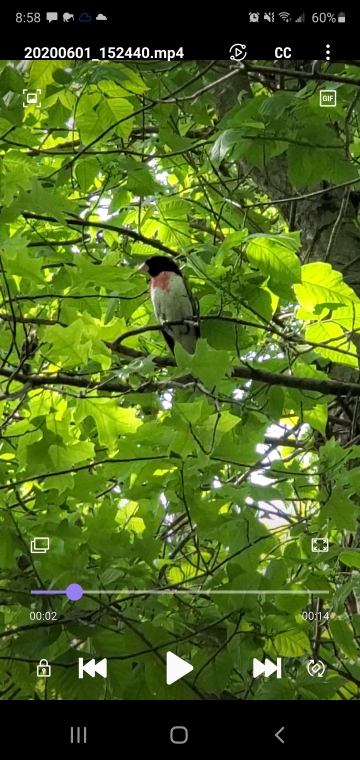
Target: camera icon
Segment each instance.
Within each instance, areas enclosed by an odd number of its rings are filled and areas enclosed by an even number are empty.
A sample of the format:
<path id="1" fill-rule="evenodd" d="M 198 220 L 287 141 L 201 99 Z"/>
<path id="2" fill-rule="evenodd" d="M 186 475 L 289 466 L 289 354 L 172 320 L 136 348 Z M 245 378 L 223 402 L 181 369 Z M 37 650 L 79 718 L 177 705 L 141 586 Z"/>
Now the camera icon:
<path id="1" fill-rule="evenodd" d="M 328 552 L 329 548 L 329 540 L 326 538 L 313 538 L 315 539 L 311 539 L 311 551 L 316 553 L 327 552 Z"/>

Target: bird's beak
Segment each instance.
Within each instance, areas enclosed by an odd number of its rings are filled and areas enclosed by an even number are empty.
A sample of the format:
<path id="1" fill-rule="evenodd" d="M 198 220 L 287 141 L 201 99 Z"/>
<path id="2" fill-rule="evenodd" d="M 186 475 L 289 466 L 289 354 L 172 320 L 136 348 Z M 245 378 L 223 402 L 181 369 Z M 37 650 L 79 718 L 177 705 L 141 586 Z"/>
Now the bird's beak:
<path id="1" fill-rule="evenodd" d="M 145 262 L 140 266 L 138 267 L 138 271 L 143 272 L 148 272 L 149 270 L 148 266 Z"/>

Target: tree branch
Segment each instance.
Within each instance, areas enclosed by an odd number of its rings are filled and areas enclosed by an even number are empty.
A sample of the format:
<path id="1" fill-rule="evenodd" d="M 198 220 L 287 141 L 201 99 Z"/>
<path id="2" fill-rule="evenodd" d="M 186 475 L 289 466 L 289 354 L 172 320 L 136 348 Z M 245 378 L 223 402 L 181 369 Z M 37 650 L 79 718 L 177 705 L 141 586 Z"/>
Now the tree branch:
<path id="1" fill-rule="evenodd" d="M 134 457 L 126 459 L 122 458 L 110 458 L 102 460 L 89 462 L 86 464 L 52 472 L 43 473 L 38 475 L 29 476 L 13 483 L 8 483 L 4 485 L 0 485 L 0 490 L 12 489 L 13 490 L 24 483 L 36 481 L 42 481 L 48 478 L 63 475 L 70 474 L 108 464 L 144 461 L 163 460 L 168 460 L 170 456 L 164 455 L 158 455 L 160 456 Z"/>
<path id="2" fill-rule="evenodd" d="M 17 372 L 6 368 L 0 368 L 0 375 L 27 385 L 28 390 L 41 387 L 61 385 L 119 393 L 132 393 L 162 391 L 175 386 L 183 386 L 184 382 L 180 383 L 175 379 L 170 379 L 166 381 L 150 381 L 137 389 L 128 384 L 117 381 L 91 381 L 80 375 L 61 372 L 50 374 L 26 374 L 21 371 Z M 347 396 L 360 397 L 360 384 L 300 377 L 294 375 L 270 372 L 245 365 L 241 367 L 232 367 L 232 377 L 244 380 L 251 380 L 273 386 L 289 387 L 303 391 L 313 391 L 322 395 Z M 176 366 L 175 358 L 169 357 L 155 357 L 154 361 L 160 366 Z M 143 358 L 146 356 L 140 352 L 130 353 L 133 358 Z M 186 385 L 191 378 L 187 375 L 186 380 Z"/>
<path id="3" fill-rule="evenodd" d="M 349 77 L 315 71 L 315 72 L 298 71 L 290 69 L 278 68 L 271 66 L 255 65 L 245 60 L 243 63 L 238 64 L 238 71 L 255 72 L 266 74 L 284 75 L 284 77 L 301 79 L 305 80 L 337 82 L 343 84 L 350 84 L 357 87 L 360 87 L 360 79 L 357 79 Z"/>
<path id="4" fill-rule="evenodd" d="M 128 237 L 133 240 L 139 241 L 156 249 L 169 254 L 174 257 L 179 255 L 178 253 L 159 241 L 151 238 L 146 237 L 140 233 L 137 233 L 130 229 L 114 225 L 104 222 L 96 222 L 83 219 L 74 218 L 65 220 L 68 225 L 80 226 L 81 228 L 90 227 L 112 231 Z M 26 219 L 34 219 L 46 222 L 61 224 L 56 218 L 24 211 L 21 215 Z"/>
<path id="5" fill-rule="evenodd" d="M 24 324 L 50 325 L 54 325 L 58 324 L 64 327 L 69 326 L 59 321 L 60 320 L 55 320 L 37 317 L 23 317 L 10 315 L 6 313 L 0 312 L 0 320 L 8 322 L 12 322 Z"/>
<path id="6" fill-rule="evenodd" d="M 325 342 L 316 342 L 304 339 L 295 334 L 285 334 L 272 325 L 256 323 L 238 318 L 219 315 L 205 315 L 201 317 L 201 321 L 210 320 L 215 320 L 251 327 L 256 329 L 260 329 L 271 334 L 277 335 L 281 339 L 290 343 L 313 347 L 314 348 L 325 348 L 355 358 L 360 358 L 357 354 L 339 347 L 331 345 L 333 338 Z M 168 326 L 178 326 L 184 324 L 193 324 L 194 320 L 190 319 L 188 320 L 180 320 L 173 322 L 164 322 L 161 324 L 141 326 L 128 331 L 118 338 L 112 343 L 107 344 L 112 350 L 117 351 L 119 347 L 125 339 L 151 331 L 161 331 Z M 344 335 L 343 342 L 348 343 L 348 338 Z M 336 338 L 337 343 L 341 338 Z"/>

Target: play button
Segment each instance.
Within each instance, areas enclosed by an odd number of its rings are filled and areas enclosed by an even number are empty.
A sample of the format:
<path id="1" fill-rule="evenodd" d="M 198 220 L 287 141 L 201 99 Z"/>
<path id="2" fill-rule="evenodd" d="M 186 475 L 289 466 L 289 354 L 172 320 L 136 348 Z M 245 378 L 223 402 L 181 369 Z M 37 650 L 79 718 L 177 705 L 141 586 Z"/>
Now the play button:
<path id="1" fill-rule="evenodd" d="M 169 685 L 173 683 L 186 675 L 192 671 L 193 667 L 183 659 L 177 656 L 170 652 L 166 652 L 166 683 Z"/>

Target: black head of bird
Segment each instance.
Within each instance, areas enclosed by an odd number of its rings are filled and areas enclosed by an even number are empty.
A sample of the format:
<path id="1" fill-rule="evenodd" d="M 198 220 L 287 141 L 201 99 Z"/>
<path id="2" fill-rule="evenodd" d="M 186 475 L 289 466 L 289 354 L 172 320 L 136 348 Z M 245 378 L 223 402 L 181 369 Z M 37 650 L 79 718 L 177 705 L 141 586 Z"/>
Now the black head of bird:
<path id="1" fill-rule="evenodd" d="M 150 257 L 139 267 L 139 271 L 143 271 L 148 273 L 152 278 L 157 276 L 163 272 L 172 272 L 182 277 L 181 271 L 178 265 L 171 259 L 167 257 L 158 255 L 159 256 L 154 256 Z"/>

